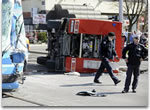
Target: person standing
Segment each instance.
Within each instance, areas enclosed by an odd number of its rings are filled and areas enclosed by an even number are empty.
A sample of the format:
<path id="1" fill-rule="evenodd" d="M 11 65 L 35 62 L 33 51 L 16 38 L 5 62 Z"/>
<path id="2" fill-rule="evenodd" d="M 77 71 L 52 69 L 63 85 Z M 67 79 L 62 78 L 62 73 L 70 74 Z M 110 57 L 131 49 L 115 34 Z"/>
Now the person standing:
<path id="1" fill-rule="evenodd" d="M 98 80 L 99 78 L 102 74 L 105 68 L 106 68 L 115 85 L 116 85 L 120 82 L 122 81 L 120 80 L 116 77 L 114 76 L 112 68 L 110 65 L 110 61 L 108 60 L 113 59 L 113 55 L 114 56 L 118 59 L 116 52 L 114 48 L 114 44 L 113 41 L 115 38 L 115 33 L 113 32 L 109 32 L 107 36 L 103 39 L 101 44 L 100 47 L 100 57 L 102 61 L 101 62 L 100 68 L 98 70 L 96 74 L 94 79 L 94 83 L 102 83 Z"/>
<path id="2" fill-rule="evenodd" d="M 147 33 L 145 33 L 140 36 L 140 41 L 138 41 L 146 47 L 147 47 L 148 43 Z"/>
<path id="3" fill-rule="evenodd" d="M 125 35 L 123 33 L 122 35 L 122 39 L 125 47 L 127 40 L 127 39 Z"/>
<path id="4" fill-rule="evenodd" d="M 129 34 L 128 29 L 125 29 L 124 36 L 125 34 L 126 40 L 127 42 L 128 40 L 128 32 Z"/>
<path id="5" fill-rule="evenodd" d="M 131 43 L 124 48 L 122 52 L 122 57 L 125 61 L 127 64 L 127 68 L 126 77 L 124 91 L 123 89 L 122 93 L 127 93 L 129 91 L 129 87 L 131 82 L 132 73 L 134 77 L 133 79 L 132 88 L 132 92 L 135 93 L 136 93 L 137 83 L 138 85 L 138 80 L 140 72 L 139 70 L 141 62 L 142 61 L 147 57 L 148 53 L 148 52 L 147 48 L 143 47 L 145 46 L 139 43 L 139 41 L 140 39 L 138 35 L 134 35 L 133 38 L 133 43 Z M 126 53 L 128 53 L 128 58 L 126 57 Z"/>

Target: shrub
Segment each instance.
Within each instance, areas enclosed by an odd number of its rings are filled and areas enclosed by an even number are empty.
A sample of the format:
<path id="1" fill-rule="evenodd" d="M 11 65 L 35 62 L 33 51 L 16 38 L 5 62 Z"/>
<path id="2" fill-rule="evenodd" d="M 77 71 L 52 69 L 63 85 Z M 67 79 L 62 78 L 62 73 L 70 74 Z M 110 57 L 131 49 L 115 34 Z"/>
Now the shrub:
<path id="1" fill-rule="evenodd" d="M 43 43 L 48 41 L 47 34 L 46 32 L 39 32 L 38 35 L 38 41 L 44 42 Z"/>

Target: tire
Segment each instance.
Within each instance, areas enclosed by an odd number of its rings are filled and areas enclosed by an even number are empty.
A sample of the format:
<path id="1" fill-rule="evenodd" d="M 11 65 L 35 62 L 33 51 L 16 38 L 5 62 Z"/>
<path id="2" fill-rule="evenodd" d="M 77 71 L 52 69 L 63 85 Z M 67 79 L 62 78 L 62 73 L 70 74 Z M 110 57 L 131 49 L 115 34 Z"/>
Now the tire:
<path id="1" fill-rule="evenodd" d="M 54 9 L 58 12 L 59 12 L 63 9 L 62 8 L 60 4 L 56 4 L 54 7 Z"/>
<path id="2" fill-rule="evenodd" d="M 55 71 L 55 61 L 51 60 L 47 60 L 46 65 L 46 67 L 50 70 Z"/>
<path id="3" fill-rule="evenodd" d="M 61 16 L 60 15 L 62 11 L 61 5 L 58 4 L 54 6 L 56 7 L 54 8 L 55 10 L 56 19 L 61 19 Z"/>
<path id="4" fill-rule="evenodd" d="M 69 13 L 68 10 L 64 9 L 66 10 L 62 10 L 60 14 L 59 14 L 61 18 L 66 17 L 68 18 Z"/>
<path id="5" fill-rule="evenodd" d="M 37 59 L 37 63 L 42 65 L 46 65 L 46 61 L 48 60 L 48 57 L 38 57 Z"/>

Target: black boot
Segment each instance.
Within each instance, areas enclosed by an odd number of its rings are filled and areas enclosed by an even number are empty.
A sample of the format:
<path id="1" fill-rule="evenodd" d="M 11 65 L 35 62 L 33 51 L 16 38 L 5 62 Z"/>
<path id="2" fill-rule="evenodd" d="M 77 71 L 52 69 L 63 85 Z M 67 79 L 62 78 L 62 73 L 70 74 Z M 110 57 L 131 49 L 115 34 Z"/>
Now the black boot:
<path id="1" fill-rule="evenodd" d="M 122 81 L 120 80 L 116 80 L 118 81 L 114 82 L 115 84 L 116 85 Z"/>
<path id="2" fill-rule="evenodd" d="M 103 83 L 98 80 L 94 80 L 94 83 L 98 83 L 100 84 Z"/>
<path id="3" fill-rule="evenodd" d="M 121 92 L 124 93 L 128 93 L 128 90 L 125 90 L 125 89 Z"/>
<path id="4" fill-rule="evenodd" d="M 136 93 L 136 90 L 134 89 L 131 90 L 133 91 L 131 92 Z"/>

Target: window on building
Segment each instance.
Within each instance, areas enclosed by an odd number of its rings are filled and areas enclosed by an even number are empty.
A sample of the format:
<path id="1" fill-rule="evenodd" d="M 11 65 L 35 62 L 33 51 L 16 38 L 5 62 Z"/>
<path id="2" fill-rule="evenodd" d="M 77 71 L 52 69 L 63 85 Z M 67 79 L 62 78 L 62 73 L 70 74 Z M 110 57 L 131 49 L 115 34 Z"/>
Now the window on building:
<path id="1" fill-rule="evenodd" d="M 42 1 L 42 5 L 45 5 L 45 1 Z"/>

